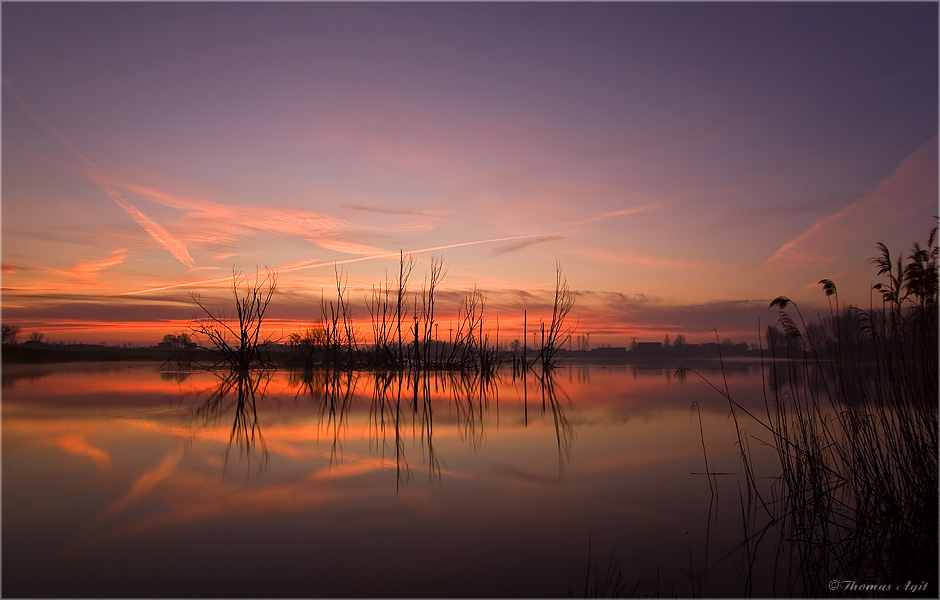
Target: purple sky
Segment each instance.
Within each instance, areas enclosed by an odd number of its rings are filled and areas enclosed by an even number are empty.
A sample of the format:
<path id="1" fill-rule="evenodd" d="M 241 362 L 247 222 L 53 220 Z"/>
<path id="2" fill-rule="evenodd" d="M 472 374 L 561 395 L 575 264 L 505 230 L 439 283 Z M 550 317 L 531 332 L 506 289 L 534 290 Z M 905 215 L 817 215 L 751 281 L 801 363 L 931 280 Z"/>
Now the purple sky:
<path id="1" fill-rule="evenodd" d="M 684 332 L 691 341 L 705 341 L 714 326 L 726 337 L 755 342 L 758 324 L 774 320 L 768 301 L 782 293 L 813 307 L 826 306 L 817 279 L 835 278 L 843 300 L 867 305 L 876 271 L 866 262 L 882 240 L 898 255 L 926 236 L 937 213 L 938 19 L 936 3 L 391 3 L 3 3 L 2 190 L 3 320 L 60 340 L 154 341 L 183 327 L 194 312 L 188 291 L 210 292 L 236 266 L 252 272 L 256 264 L 279 269 L 281 293 L 271 309 L 286 324 L 316 319 L 321 289 L 333 286 L 333 262 L 344 263 L 355 302 L 397 265 L 397 251 L 421 251 L 413 280 L 418 288 L 431 256 L 443 254 L 448 270 L 443 289 L 456 298 L 475 283 L 487 292 L 489 310 L 511 329 L 524 308 L 540 315 L 554 281 L 556 257 L 578 297 L 579 333 L 592 333 L 592 342 L 619 344 Z"/>

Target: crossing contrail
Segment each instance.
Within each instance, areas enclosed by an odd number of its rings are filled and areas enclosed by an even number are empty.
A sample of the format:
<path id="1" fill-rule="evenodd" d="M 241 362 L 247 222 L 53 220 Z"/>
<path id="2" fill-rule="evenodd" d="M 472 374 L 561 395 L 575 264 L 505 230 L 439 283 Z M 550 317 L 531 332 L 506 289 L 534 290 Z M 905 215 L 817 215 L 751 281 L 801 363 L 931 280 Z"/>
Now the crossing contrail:
<path id="1" fill-rule="evenodd" d="M 514 236 L 462 242 L 418 249 L 379 253 L 371 255 L 331 261 L 312 262 L 308 264 L 302 264 L 272 269 L 278 273 L 290 272 L 308 269 L 319 268 L 397 257 L 402 253 L 411 255 L 445 250 L 454 248 L 535 238 L 547 235 L 555 235 L 577 231 L 578 229 L 555 232 L 529 234 Z M 117 296 L 136 295 L 184 287 L 195 286 L 202 284 L 231 281 L 231 276 L 220 277 L 180 283 L 134 291 L 118 293 Z"/>
<path id="2" fill-rule="evenodd" d="M 195 263 L 185 246 L 164 228 L 128 201 L 108 180 L 92 161 L 41 115 L 25 102 L 16 85 L 8 75 L 3 73 L 3 83 L 15 98 L 23 111 L 32 119 L 51 134 L 77 158 L 83 164 L 89 177 L 99 185 L 105 193 L 156 241 L 170 252 L 181 263 L 191 268 L 195 267 Z"/>

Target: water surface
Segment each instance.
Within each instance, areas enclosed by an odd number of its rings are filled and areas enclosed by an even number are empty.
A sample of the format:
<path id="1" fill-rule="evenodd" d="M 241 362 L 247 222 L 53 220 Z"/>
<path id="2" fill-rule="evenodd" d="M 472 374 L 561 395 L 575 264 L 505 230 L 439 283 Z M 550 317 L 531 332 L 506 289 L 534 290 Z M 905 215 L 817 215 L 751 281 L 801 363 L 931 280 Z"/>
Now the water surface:
<path id="1" fill-rule="evenodd" d="M 611 561 L 641 594 L 741 596 L 746 588 L 746 561 L 741 551 L 741 509 L 734 479 L 739 468 L 727 401 L 697 377 L 675 378 L 673 367 L 567 365 L 557 369 L 551 378 L 503 376 L 492 382 L 450 374 L 421 375 L 320 372 L 306 376 L 280 371 L 245 382 L 207 372 L 167 373 L 150 364 L 14 366 L 3 371 L 3 596 L 150 596 L 553 597 L 583 594 L 590 559 L 602 575 Z M 760 364 L 727 366 L 728 385 L 740 402 L 762 410 Z M 710 469 L 723 472 L 717 497 L 704 475 L 703 432 Z M 773 594 L 770 581 L 760 580 L 751 592 Z M 723 387 L 721 372 L 706 367 L 701 372 Z"/>

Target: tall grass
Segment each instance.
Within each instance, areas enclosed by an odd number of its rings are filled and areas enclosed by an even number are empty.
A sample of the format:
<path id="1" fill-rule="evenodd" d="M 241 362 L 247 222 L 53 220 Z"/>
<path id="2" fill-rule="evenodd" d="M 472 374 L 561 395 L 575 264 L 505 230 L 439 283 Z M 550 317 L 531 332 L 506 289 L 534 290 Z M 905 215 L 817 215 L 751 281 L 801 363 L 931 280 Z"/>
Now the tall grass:
<path id="1" fill-rule="evenodd" d="M 733 400 L 729 390 L 716 387 L 728 400 L 735 420 L 748 497 L 745 510 L 749 541 L 761 536 L 754 514 L 763 511 L 795 554 L 796 581 L 789 592 L 811 596 L 831 595 L 830 582 L 854 581 L 875 585 L 901 586 L 901 595 L 912 595 L 902 586 L 929 583 L 924 593 L 936 598 L 938 574 L 938 428 L 937 248 L 935 227 L 925 249 L 915 244 L 906 261 L 893 261 L 885 244 L 879 244 L 880 254 L 871 260 L 885 280 L 873 286 L 873 301 L 868 309 L 839 303 L 837 285 L 829 279 L 819 280 L 830 303 L 829 314 L 807 323 L 796 303 L 781 295 L 769 305 L 780 312 L 765 355 L 765 413 L 757 416 Z M 750 438 L 773 447 L 779 460 L 779 474 L 769 492 L 755 475 L 748 444 Z M 762 434 L 746 435 L 752 425 Z"/>

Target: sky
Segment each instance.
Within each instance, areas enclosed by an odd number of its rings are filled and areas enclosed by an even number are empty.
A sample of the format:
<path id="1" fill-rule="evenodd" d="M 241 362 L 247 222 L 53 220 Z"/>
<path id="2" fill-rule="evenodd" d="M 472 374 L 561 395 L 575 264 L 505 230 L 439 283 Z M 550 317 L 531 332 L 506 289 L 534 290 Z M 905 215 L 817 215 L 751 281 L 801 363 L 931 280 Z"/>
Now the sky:
<path id="1" fill-rule="evenodd" d="M 475 285 L 486 293 L 486 316 L 503 340 L 521 337 L 523 310 L 530 324 L 549 317 L 558 263 L 576 300 L 570 319 L 593 346 L 658 340 L 681 333 L 692 343 L 724 338 L 755 343 L 762 328 L 777 319 L 770 300 L 789 295 L 809 314 L 829 312 L 819 279 L 834 279 L 842 301 L 868 307 L 877 273 L 869 261 L 881 241 L 898 257 L 925 240 L 938 212 L 938 8 L 935 2 L 895 3 L 176 3 L 2 3 L 2 321 L 56 341 L 155 344 L 166 334 L 184 332 L 198 311 L 190 295 L 195 290 L 214 307 L 224 308 L 233 270 L 276 269 L 279 285 L 267 316 L 280 335 L 319 318 L 321 300 L 335 298 L 336 271 L 343 275 L 355 319 L 367 319 L 365 300 L 386 276 L 394 280 L 402 250 L 416 258 L 410 285 L 419 290 L 432 258 L 442 257 L 447 270 L 440 289 L 439 321 L 454 320 L 458 302 Z"/>

